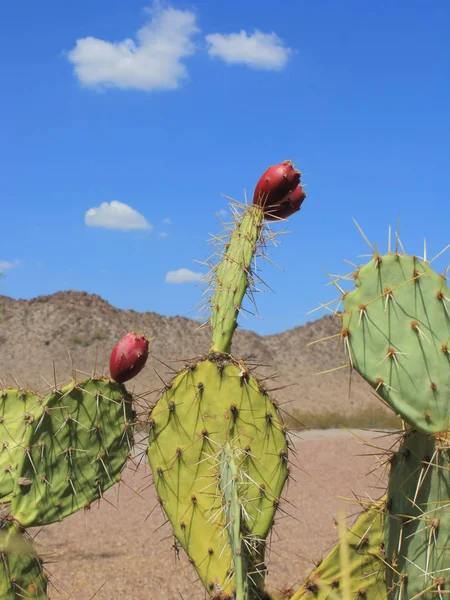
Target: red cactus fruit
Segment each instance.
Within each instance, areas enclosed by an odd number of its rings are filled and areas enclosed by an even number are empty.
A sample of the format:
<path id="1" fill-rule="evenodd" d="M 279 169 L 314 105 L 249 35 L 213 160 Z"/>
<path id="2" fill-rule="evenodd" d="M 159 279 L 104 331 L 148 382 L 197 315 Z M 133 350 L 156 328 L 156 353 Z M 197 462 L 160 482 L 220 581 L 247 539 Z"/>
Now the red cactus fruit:
<path id="1" fill-rule="evenodd" d="M 143 336 L 139 336 L 136 332 L 130 332 L 123 337 L 115 346 L 110 357 L 110 373 L 112 378 L 119 383 L 123 383 L 135 377 L 144 367 L 148 357 L 149 340 Z"/>
<path id="2" fill-rule="evenodd" d="M 256 185 L 253 197 L 253 203 L 263 207 L 266 220 L 276 220 L 286 218 L 298 211 L 306 195 L 301 186 L 299 186 L 301 175 L 300 171 L 296 170 L 292 162 L 287 160 L 282 163 L 268 168 Z"/>
<path id="3" fill-rule="evenodd" d="M 289 217 L 294 213 L 299 211 L 302 204 L 306 197 L 306 193 L 300 184 L 295 190 L 289 193 L 281 200 L 277 206 L 271 208 L 271 210 L 265 209 L 265 219 L 269 221 L 274 220 L 285 219 Z"/>

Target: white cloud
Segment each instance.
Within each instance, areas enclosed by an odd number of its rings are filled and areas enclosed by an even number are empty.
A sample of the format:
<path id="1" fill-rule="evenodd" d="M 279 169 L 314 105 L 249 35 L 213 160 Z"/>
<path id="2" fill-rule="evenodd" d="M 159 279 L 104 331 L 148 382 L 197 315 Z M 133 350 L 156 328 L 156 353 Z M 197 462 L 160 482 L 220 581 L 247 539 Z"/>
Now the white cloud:
<path id="1" fill-rule="evenodd" d="M 20 265 L 20 261 L 18 260 L 16 260 L 11 262 L 9 261 L 0 261 L 0 270 L 6 270 L 14 268 Z"/>
<path id="2" fill-rule="evenodd" d="M 206 40 L 209 47 L 208 52 L 211 57 L 219 57 L 228 64 L 244 64 L 251 68 L 265 70 L 280 70 L 284 68 L 293 49 L 285 47 L 283 41 L 274 33 L 264 33 L 256 29 L 253 34 L 249 35 L 243 29 L 238 33 L 222 34 L 218 33 L 206 35 Z"/>
<path id="3" fill-rule="evenodd" d="M 170 224 L 172 223 L 170 218 L 167 217 L 163 219 L 163 224 Z"/>
<path id="4" fill-rule="evenodd" d="M 195 272 L 185 268 L 181 268 L 174 271 L 170 271 L 166 274 L 165 281 L 166 283 L 175 284 L 179 284 L 193 282 L 197 282 L 201 280 L 203 276 L 201 273 Z"/>
<path id="5" fill-rule="evenodd" d="M 160 238 L 166 238 L 168 235 L 168 233 L 166 232 L 160 232 L 159 235 Z"/>
<path id="6" fill-rule="evenodd" d="M 220 217 L 224 217 L 228 216 L 229 213 L 228 212 L 226 209 L 220 209 L 220 210 L 216 212 L 216 215 Z"/>
<path id="7" fill-rule="evenodd" d="M 68 59 L 74 66 L 75 75 L 83 86 L 103 89 L 114 87 L 122 89 L 135 89 L 149 91 L 156 90 L 177 89 L 182 81 L 188 78 L 187 70 L 181 59 L 195 53 L 195 47 L 192 39 L 199 31 L 194 13 L 188 10 L 178 10 L 171 7 L 161 8 L 159 2 L 155 2 L 154 7 L 146 10 L 150 15 L 150 19 L 136 34 L 136 41 L 128 38 L 121 41 L 111 42 L 93 37 L 78 39 L 75 46 L 67 55 Z"/>
<path id="8" fill-rule="evenodd" d="M 85 215 L 85 224 L 90 227 L 101 227 L 109 229 L 133 230 L 153 229 L 152 225 L 146 220 L 146 218 L 128 205 L 115 200 L 110 203 L 104 202 L 98 207 L 90 208 Z"/>

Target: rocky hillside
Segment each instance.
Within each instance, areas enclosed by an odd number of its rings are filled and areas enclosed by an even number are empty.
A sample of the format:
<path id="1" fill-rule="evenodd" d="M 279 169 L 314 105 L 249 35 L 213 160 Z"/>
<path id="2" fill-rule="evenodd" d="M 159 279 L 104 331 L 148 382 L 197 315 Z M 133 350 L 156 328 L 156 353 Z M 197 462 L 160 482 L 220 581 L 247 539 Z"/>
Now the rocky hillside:
<path id="1" fill-rule="evenodd" d="M 152 353 L 145 369 L 132 383 L 138 393 L 159 388 L 171 375 L 171 368 L 179 368 L 184 362 L 207 351 L 209 346 L 209 331 L 186 317 L 166 317 L 150 312 L 143 313 L 115 308 L 97 295 L 71 291 L 58 293 L 29 300 L 15 300 L 0 295 L 3 313 L 0 325 L 0 380 L 9 385 L 19 385 L 36 388 L 45 387 L 54 380 L 53 364 L 58 382 L 71 378 L 69 353 L 75 367 L 80 373 L 107 372 L 110 351 L 116 342 L 127 332 L 133 329 L 155 338 L 151 345 Z M 327 418 L 339 422 L 341 415 L 351 422 L 361 414 L 370 419 L 367 425 L 378 425 L 378 415 L 386 415 L 385 410 L 357 374 L 353 374 L 349 394 L 349 369 L 344 369 L 320 376 L 315 374 L 346 363 L 342 348 L 337 345 L 337 338 L 307 347 L 307 343 L 338 333 L 339 323 L 329 315 L 317 320 L 276 335 L 261 336 L 249 331 L 237 331 L 233 348 L 233 355 L 260 366 L 256 372 L 265 376 L 276 372 L 277 378 L 269 382 L 269 388 L 289 387 L 272 392 L 288 413 L 294 413 L 310 424 L 322 424 Z"/>

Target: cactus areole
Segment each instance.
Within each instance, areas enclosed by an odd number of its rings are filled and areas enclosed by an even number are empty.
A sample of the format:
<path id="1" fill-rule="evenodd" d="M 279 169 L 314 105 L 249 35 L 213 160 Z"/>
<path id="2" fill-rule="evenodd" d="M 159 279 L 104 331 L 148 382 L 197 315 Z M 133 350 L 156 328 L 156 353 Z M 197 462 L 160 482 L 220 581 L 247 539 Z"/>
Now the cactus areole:
<path id="1" fill-rule="evenodd" d="M 119 383 L 123 383 L 133 378 L 142 370 L 146 363 L 148 356 L 149 339 L 139 335 L 134 332 L 130 332 L 123 337 L 116 345 L 113 350 L 110 357 L 110 369 L 111 377 Z"/>

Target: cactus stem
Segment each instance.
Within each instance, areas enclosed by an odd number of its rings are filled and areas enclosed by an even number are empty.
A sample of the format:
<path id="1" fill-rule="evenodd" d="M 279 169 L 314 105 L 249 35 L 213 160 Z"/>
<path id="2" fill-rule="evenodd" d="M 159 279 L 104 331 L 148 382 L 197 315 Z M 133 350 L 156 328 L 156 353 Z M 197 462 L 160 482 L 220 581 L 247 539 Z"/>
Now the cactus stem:
<path id="1" fill-rule="evenodd" d="M 211 270 L 215 276 L 215 282 L 211 283 L 214 287 L 214 294 L 210 301 L 211 310 L 210 319 L 212 331 L 212 342 L 211 351 L 226 353 L 230 353 L 232 336 L 237 326 L 237 317 L 242 308 L 242 301 L 255 276 L 252 267 L 256 248 L 259 248 L 263 231 L 263 210 L 257 206 L 246 207 L 237 229 L 232 232 L 231 236 L 222 253 L 222 261 L 216 266 L 211 266 Z"/>

